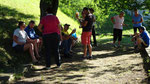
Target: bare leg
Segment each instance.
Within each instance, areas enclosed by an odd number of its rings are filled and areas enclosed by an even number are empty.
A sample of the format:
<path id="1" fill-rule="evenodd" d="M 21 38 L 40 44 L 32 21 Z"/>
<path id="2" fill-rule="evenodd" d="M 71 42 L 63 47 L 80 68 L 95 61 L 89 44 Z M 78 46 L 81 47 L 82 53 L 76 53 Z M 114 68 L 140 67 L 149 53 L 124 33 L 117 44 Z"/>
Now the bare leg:
<path id="1" fill-rule="evenodd" d="M 89 56 L 92 56 L 92 48 L 91 44 L 88 45 L 89 51 Z"/>
<path id="2" fill-rule="evenodd" d="M 40 57 L 38 52 L 37 41 L 35 41 L 33 45 L 34 45 L 36 56 L 36 57 Z"/>
<path id="3" fill-rule="evenodd" d="M 32 43 L 27 43 L 29 44 L 25 44 L 24 47 L 24 51 L 28 50 L 29 49 L 30 54 L 32 58 L 32 61 L 35 62 L 38 60 L 35 58 L 34 51 L 34 47 Z"/>

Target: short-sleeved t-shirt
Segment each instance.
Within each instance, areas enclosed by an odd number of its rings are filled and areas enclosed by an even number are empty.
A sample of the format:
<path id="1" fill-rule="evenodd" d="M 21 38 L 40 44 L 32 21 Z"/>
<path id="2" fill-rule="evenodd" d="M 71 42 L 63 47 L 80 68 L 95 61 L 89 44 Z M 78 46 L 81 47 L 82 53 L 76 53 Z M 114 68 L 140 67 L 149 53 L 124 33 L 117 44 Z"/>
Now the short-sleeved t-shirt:
<path id="1" fill-rule="evenodd" d="M 145 31 L 140 34 L 140 35 L 144 42 L 149 46 L 150 42 L 150 37 L 147 31 Z"/>
<path id="2" fill-rule="evenodd" d="M 68 31 L 64 31 L 64 28 L 61 32 L 65 34 L 65 35 L 69 35 L 69 32 Z"/>
<path id="3" fill-rule="evenodd" d="M 84 27 L 83 28 L 83 32 L 91 32 L 92 27 L 93 23 L 93 15 L 92 14 L 88 14 L 87 16 L 86 14 L 85 21 L 88 21 L 87 25 Z"/>
<path id="4" fill-rule="evenodd" d="M 43 34 L 47 34 L 56 33 L 60 34 L 60 31 L 58 27 L 59 23 L 60 23 L 58 19 L 55 15 L 49 14 L 48 15 L 43 17 L 40 22 L 40 25 L 41 23 L 44 27 L 43 32 Z"/>
<path id="5" fill-rule="evenodd" d="M 13 36 L 14 35 L 18 37 L 17 41 L 18 39 L 18 42 L 26 43 L 27 38 L 29 38 L 27 34 L 24 30 L 22 30 L 19 28 L 17 28 L 14 32 Z M 12 47 L 16 47 L 14 46 L 18 45 L 14 40 L 13 43 Z"/>
<path id="6" fill-rule="evenodd" d="M 132 18 L 134 21 L 135 22 L 140 22 L 142 17 L 143 16 L 139 14 L 137 17 L 134 15 L 133 14 Z M 139 24 L 133 24 L 133 27 L 138 27 L 142 26 L 142 23 L 137 23 Z"/>
<path id="7" fill-rule="evenodd" d="M 115 25 L 114 23 L 113 28 L 118 29 L 123 29 L 124 17 L 120 18 L 119 15 L 117 15 L 113 17 L 115 21 Z"/>

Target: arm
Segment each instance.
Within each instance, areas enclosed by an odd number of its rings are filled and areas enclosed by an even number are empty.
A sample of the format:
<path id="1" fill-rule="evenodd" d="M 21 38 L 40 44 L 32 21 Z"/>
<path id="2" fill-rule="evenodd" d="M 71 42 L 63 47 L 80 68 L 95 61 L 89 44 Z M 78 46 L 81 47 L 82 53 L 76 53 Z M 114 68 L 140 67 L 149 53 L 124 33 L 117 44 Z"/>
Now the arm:
<path id="1" fill-rule="evenodd" d="M 72 34 L 76 32 L 76 30 L 72 30 L 72 32 L 68 35 L 64 35 L 63 38 L 64 39 L 66 40 L 70 38 Z"/>
<path id="2" fill-rule="evenodd" d="M 84 21 L 80 24 L 84 27 L 87 25 L 88 21 Z"/>
<path id="3" fill-rule="evenodd" d="M 60 31 L 60 36 L 61 42 L 63 39 L 61 32 L 61 26 L 62 25 L 58 24 L 58 27 Z"/>
<path id="4" fill-rule="evenodd" d="M 132 22 L 134 25 L 134 20 L 132 18 Z"/>
<path id="5" fill-rule="evenodd" d="M 22 45 L 26 43 L 18 42 L 17 38 L 18 40 L 18 38 L 15 34 L 13 37 L 13 42 L 14 40 L 17 44 Z"/>
<path id="6" fill-rule="evenodd" d="M 113 24 L 115 24 L 114 17 L 111 17 L 111 20 Z"/>
<path id="7" fill-rule="evenodd" d="M 143 22 L 143 18 L 140 19 L 142 20 L 138 23 L 142 23 Z"/>
<path id="8" fill-rule="evenodd" d="M 38 30 L 41 32 L 43 32 L 42 28 L 43 26 L 43 24 L 39 24 L 38 26 Z"/>

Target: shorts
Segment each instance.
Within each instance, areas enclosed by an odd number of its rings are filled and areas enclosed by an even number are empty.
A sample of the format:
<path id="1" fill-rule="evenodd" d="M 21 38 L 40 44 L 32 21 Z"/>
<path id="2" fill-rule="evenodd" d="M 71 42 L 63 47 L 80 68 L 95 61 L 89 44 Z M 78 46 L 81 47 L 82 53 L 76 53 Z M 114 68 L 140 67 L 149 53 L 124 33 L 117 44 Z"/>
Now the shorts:
<path id="1" fill-rule="evenodd" d="M 115 42 L 118 38 L 118 41 L 121 41 L 122 39 L 122 30 L 120 29 L 114 29 L 113 32 L 113 39 Z"/>
<path id="2" fill-rule="evenodd" d="M 24 45 L 15 45 L 17 46 L 13 47 L 16 51 L 23 52 L 24 50 Z"/>
<path id="3" fill-rule="evenodd" d="M 91 38 L 92 32 L 82 32 L 81 41 L 82 44 L 85 45 L 90 44 L 90 40 Z"/>

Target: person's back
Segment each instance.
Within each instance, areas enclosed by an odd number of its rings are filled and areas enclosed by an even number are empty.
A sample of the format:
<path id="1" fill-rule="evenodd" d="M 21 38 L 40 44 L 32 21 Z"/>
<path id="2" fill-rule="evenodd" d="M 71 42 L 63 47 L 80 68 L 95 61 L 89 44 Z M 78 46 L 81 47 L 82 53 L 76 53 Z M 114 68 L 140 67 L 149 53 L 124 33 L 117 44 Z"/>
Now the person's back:
<path id="1" fill-rule="evenodd" d="M 147 31 L 145 31 L 147 30 L 143 31 L 140 35 L 143 40 L 147 45 L 148 47 L 150 43 L 150 37 Z"/>
<path id="2" fill-rule="evenodd" d="M 60 31 L 58 27 L 59 22 L 57 17 L 54 15 L 48 15 L 44 17 L 43 17 L 41 21 L 41 25 L 42 23 L 44 27 L 43 34 L 44 34 L 55 33 L 53 32 L 57 33 L 61 33 L 58 31 Z"/>

